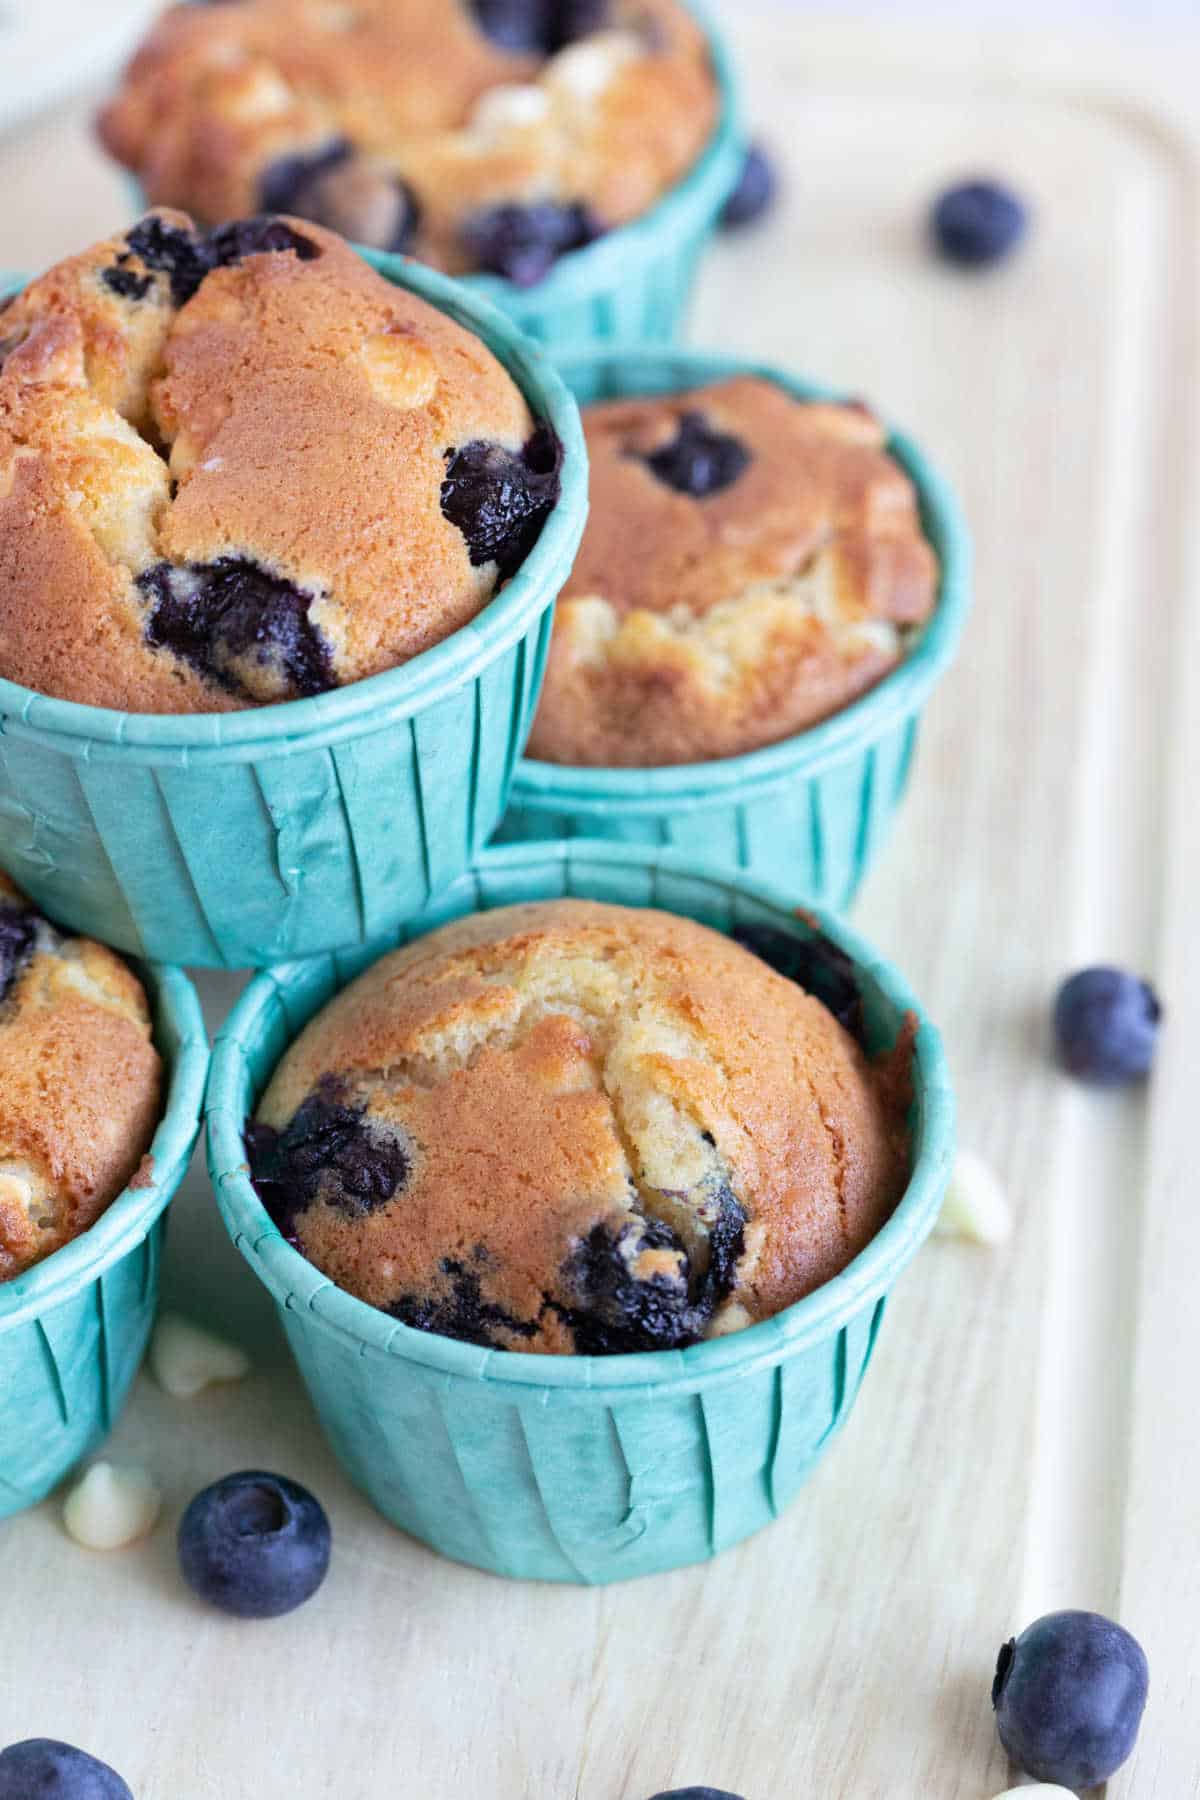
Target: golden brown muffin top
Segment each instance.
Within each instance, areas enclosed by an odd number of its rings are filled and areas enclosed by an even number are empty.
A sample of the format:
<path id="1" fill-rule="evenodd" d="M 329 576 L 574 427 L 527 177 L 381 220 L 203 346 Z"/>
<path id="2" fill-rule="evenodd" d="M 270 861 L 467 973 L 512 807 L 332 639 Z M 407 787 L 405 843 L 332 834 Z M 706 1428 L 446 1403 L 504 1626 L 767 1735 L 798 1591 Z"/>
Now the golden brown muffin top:
<path id="1" fill-rule="evenodd" d="M 770 1316 L 837 1274 L 889 1218 L 906 1185 L 909 1040 L 875 1064 L 822 1002 L 730 939 L 684 918 L 579 900 L 515 906 L 463 919 L 383 958 L 317 1015 L 280 1062 L 259 1108 L 251 1164 L 265 1201 L 297 1246 L 338 1285 L 408 1324 L 504 1349 L 599 1352 L 676 1347 Z M 819 944 L 809 955 L 838 971 L 839 953 Z"/>
<path id="2" fill-rule="evenodd" d="M 523 282 L 539 279 L 558 254 L 641 214 L 694 165 L 714 129 L 717 101 L 706 39 L 679 0 L 242 0 L 242 4 L 176 6 L 154 27 L 99 124 L 109 151 L 138 175 L 152 202 L 182 206 L 212 222 L 265 208 L 303 214 L 377 248 L 408 251 L 455 274 L 483 266 Z M 496 208 L 524 209 L 519 227 L 496 230 Z"/>
<path id="3" fill-rule="evenodd" d="M 149 1148 L 161 1111 L 161 1062 L 151 1040 L 151 1023 L 145 993 L 131 970 L 107 948 L 89 940 L 64 937 L 34 910 L 6 876 L 0 873 L 0 1283 L 9 1280 L 88 1229 L 136 1176 Z"/>
<path id="4" fill-rule="evenodd" d="M 929 618 L 936 601 L 939 563 L 922 530 L 913 484 L 887 450 L 887 431 L 865 407 L 799 401 L 768 380 L 739 377 L 692 392 L 608 402 L 584 410 L 591 467 L 591 507 L 580 555 L 557 608 L 546 683 L 528 754 L 541 760 L 576 765 L 655 766 L 734 756 L 776 742 L 818 723 L 874 685 L 902 659 L 910 632 Z"/>
<path id="5" fill-rule="evenodd" d="M 46 695 L 142 713 L 213 712 L 319 693 L 403 663 L 471 620 L 531 545 L 558 492 L 556 442 L 536 431 L 521 392 L 482 342 L 424 301 L 378 276 L 336 236 L 309 224 L 259 218 L 201 236 L 183 215 L 161 212 L 50 270 L 0 312 L 0 673 Z M 494 538 L 477 534 L 491 495 L 506 482 L 520 503 Z"/>

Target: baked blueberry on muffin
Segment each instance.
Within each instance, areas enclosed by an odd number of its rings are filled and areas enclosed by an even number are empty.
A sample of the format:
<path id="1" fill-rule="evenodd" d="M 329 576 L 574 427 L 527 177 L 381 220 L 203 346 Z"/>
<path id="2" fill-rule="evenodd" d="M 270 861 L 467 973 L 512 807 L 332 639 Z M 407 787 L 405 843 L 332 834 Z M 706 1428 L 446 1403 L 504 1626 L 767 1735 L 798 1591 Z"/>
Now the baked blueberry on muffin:
<path id="1" fill-rule="evenodd" d="M 209 222 L 264 209 L 303 215 L 377 249 L 409 252 L 454 274 L 483 268 L 527 286 L 543 278 L 558 257 L 643 214 L 696 163 L 715 126 L 718 100 L 705 37 L 679 0 L 240 0 L 239 4 L 177 6 L 154 28 L 99 122 L 109 152 L 137 174 L 152 202 L 185 207 Z"/>
<path id="2" fill-rule="evenodd" d="M 151 1040 L 151 1022 L 145 995 L 135 975 L 108 949 L 92 941 L 65 937 L 36 912 L 5 876 L 0 873 L 0 1282 L 8 1281 L 88 1229 L 138 1175 L 160 1116 L 161 1064 Z"/>
<path id="3" fill-rule="evenodd" d="M 46 273 L 0 312 L 0 674 L 46 695 L 141 713 L 215 712 L 317 694 L 401 664 L 472 620 L 532 547 L 559 493 L 559 442 L 535 423 L 517 386 L 482 342 L 421 299 L 384 281 L 335 235 L 295 220 L 255 217 L 200 234 L 182 214 L 160 212 Z"/>
<path id="4" fill-rule="evenodd" d="M 601 1354 L 685 1346 L 770 1316 L 838 1273 L 886 1222 L 907 1185 L 910 1042 L 875 1061 L 805 981 L 862 1028 L 844 959 L 819 940 L 779 959 L 774 943 L 749 938 L 753 951 L 685 918 L 588 902 L 526 904 L 466 918 L 383 958 L 314 1018 L 278 1066 L 248 1137 L 252 1176 L 283 1233 L 334 1282 L 408 1325 L 500 1349 Z"/>
<path id="5" fill-rule="evenodd" d="M 736 378 L 694 392 L 605 402 L 584 411 L 591 466 L 591 511 L 577 563 L 557 606 L 548 672 L 528 754 L 549 763 L 614 767 L 682 764 L 741 755 L 801 732 L 849 704 L 897 666 L 913 633 L 934 611 L 940 577 L 936 555 L 924 536 L 912 482 L 887 451 L 885 428 L 862 406 L 800 402 L 766 379 Z"/>

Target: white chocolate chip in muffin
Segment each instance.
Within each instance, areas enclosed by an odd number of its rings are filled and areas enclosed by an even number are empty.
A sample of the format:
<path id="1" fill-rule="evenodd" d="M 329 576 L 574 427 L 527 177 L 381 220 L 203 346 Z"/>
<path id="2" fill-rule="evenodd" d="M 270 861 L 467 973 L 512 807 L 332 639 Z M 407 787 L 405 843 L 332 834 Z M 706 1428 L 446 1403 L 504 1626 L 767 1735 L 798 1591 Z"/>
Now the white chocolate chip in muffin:
<path id="1" fill-rule="evenodd" d="M 162 1497 L 159 1487 L 143 1468 L 101 1461 L 93 1464 L 68 1494 L 62 1511 L 65 1529 L 76 1542 L 90 1549 L 111 1550 L 126 1547 L 151 1533 L 161 1511 Z"/>
<path id="2" fill-rule="evenodd" d="M 437 363 L 431 352 L 416 340 L 401 334 L 387 333 L 369 337 L 363 344 L 362 358 L 370 384 L 377 396 L 391 406 L 404 409 L 425 407 L 433 398 L 439 379 Z"/>
<path id="3" fill-rule="evenodd" d="M 152 1337 L 149 1356 L 151 1369 L 159 1385 L 172 1397 L 191 1398 L 211 1384 L 241 1380 L 250 1372 L 250 1360 L 241 1348 L 222 1339 L 175 1313 L 165 1313 L 160 1317 Z"/>
<path id="4" fill-rule="evenodd" d="M 980 1156 L 970 1150 L 959 1150 L 935 1230 L 939 1235 L 959 1237 L 989 1247 L 999 1246 L 1008 1240 L 1012 1231 L 1012 1213 L 1006 1194 L 996 1175 Z"/>
<path id="5" fill-rule="evenodd" d="M 535 128 L 544 123 L 550 112 L 550 100 L 545 88 L 531 83 L 501 85 L 484 93 L 476 104 L 470 120 L 470 130 L 488 136 L 505 131 Z"/>
<path id="6" fill-rule="evenodd" d="M 633 32 L 612 31 L 571 46 L 558 54 L 547 64 L 543 79 L 546 86 L 561 98 L 586 104 L 595 103 L 626 66 L 643 55 L 643 45 Z"/>

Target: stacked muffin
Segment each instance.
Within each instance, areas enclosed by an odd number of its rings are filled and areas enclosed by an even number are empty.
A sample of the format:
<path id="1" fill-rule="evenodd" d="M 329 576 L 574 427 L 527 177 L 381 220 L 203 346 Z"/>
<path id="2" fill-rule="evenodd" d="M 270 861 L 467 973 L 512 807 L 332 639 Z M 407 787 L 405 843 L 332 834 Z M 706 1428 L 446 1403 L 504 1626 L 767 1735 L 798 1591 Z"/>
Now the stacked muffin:
<path id="1" fill-rule="evenodd" d="M 930 1220 L 930 1118 L 946 1133 L 937 1052 L 900 982 L 741 874 L 692 876 L 676 914 L 654 905 L 672 865 L 636 850 L 576 859 L 546 837 L 524 852 L 486 852 L 522 755 L 577 781 L 695 769 L 695 807 L 734 770 L 833 731 L 846 758 L 873 757 L 869 707 L 918 660 L 945 598 L 944 535 L 919 464 L 864 405 L 809 394 L 788 377 L 732 365 L 689 383 L 684 362 L 611 355 L 572 375 L 585 415 L 550 361 L 457 275 L 492 274 L 504 304 L 544 281 L 543 337 L 565 330 L 574 271 L 607 330 L 624 310 L 623 257 L 654 257 L 670 320 L 739 160 L 719 46 L 680 0 L 245 0 L 173 8 L 151 34 L 101 120 L 101 136 L 157 205 L 0 303 L 0 858 L 46 912 L 0 887 L 0 1279 L 39 1322 L 67 1245 L 109 1234 L 75 1286 L 133 1266 L 150 1221 L 121 1232 L 163 1108 L 163 1069 L 139 978 L 79 928 L 136 954 L 235 966 L 295 962 L 249 994 L 227 1030 L 213 1095 L 213 1174 L 234 1235 L 283 1306 L 306 1283 L 288 1330 L 353 1475 L 399 1523 L 433 1537 L 411 1419 L 430 1362 L 446 1377 L 441 1426 L 463 1480 L 455 1407 L 473 1444 L 524 1442 L 540 1504 L 579 1458 L 611 1513 L 581 1548 L 604 1563 L 635 1541 L 631 1465 L 605 1418 L 586 1409 L 567 1426 L 571 1452 L 539 1465 L 523 1403 L 488 1387 L 493 1358 L 537 1408 L 561 1385 L 587 1395 L 615 1358 L 658 1358 L 638 1380 L 666 1439 L 684 1429 L 672 1384 L 815 1358 L 805 1405 L 752 1402 L 735 1487 L 750 1530 L 813 1462 L 852 1398 L 874 1342 L 882 1293 Z M 524 1476 L 512 1556 L 447 1533 L 451 1553 L 533 1574 Z M 652 1526 L 638 1568 L 707 1553 Z M 347 986 L 342 952 L 387 948 Z M 139 1306 L 152 1309 L 156 1269 L 145 1250 Z M 612 835 L 639 835 L 613 806 Z M 716 1486 L 704 1484 L 709 1549 Z"/>

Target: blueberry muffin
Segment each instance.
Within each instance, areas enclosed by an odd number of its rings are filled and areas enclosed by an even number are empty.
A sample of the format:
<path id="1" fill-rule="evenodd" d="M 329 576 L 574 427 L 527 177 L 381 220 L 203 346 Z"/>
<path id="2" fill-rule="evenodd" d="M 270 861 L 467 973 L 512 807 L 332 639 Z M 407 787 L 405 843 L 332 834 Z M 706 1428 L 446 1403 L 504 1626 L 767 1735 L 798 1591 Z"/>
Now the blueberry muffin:
<path id="1" fill-rule="evenodd" d="M 734 756 L 778 742 L 825 719 L 868 690 L 901 662 L 908 640 L 935 608 L 939 575 L 937 557 L 923 535 L 913 484 L 887 451 L 885 429 L 862 406 L 803 403 L 764 379 L 738 378 L 688 393 L 613 401 L 584 410 L 591 465 L 591 510 L 579 558 L 557 608 L 547 677 L 528 755 L 552 763 L 614 767 L 682 764 Z"/>
<path id="2" fill-rule="evenodd" d="M 11 1279 L 87 1230 L 146 1166 L 148 1149 L 161 1113 L 161 1064 L 151 1040 L 151 1022 L 145 994 L 134 974 L 108 949 L 93 941 L 64 937 L 31 907 L 6 876 L 0 873 L 0 1283 Z"/>
<path id="3" fill-rule="evenodd" d="M 527 287 L 541 280 L 558 257 L 643 214 L 695 164 L 716 126 L 717 94 L 705 37 L 679 0 L 243 0 L 238 4 L 176 6 L 155 27 L 100 121 L 101 140 L 140 180 L 152 202 L 184 207 L 211 223 L 261 209 L 303 215 L 377 249 L 408 252 L 453 273 L 488 269 Z"/>
<path id="4" fill-rule="evenodd" d="M 861 1011 L 851 965 L 832 946 L 775 932 L 749 934 L 753 951 L 685 918 L 588 902 L 527 904 L 466 918 L 383 958 L 312 1020 L 276 1070 L 248 1138 L 251 1171 L 264 1202 L 291 1241 L 337 1284 L 410 1326 L 510 1351 L 605 1353 L 681 1347 L 770 1316 L 837 1274 L 889 1218 L 907 1183 L 910 1042 L 874 1061 L 861 1048 Z"/>
<path id="5" fill-rule="evenodd" d="M 46 273 L 0 312 L 0 674 L 50 696 L 141 713 L 216 712 L 318 694 L 401 664 L 472 620 L 532 547 L 558 495 L 560 448 L 552 432 L 536 425 L 517 386 L 482 342 L 421 299 L 384 281 L 335 235 L 310 225 L 262 216 L 199 234 L 184 215 L 160 212 Z"/>

